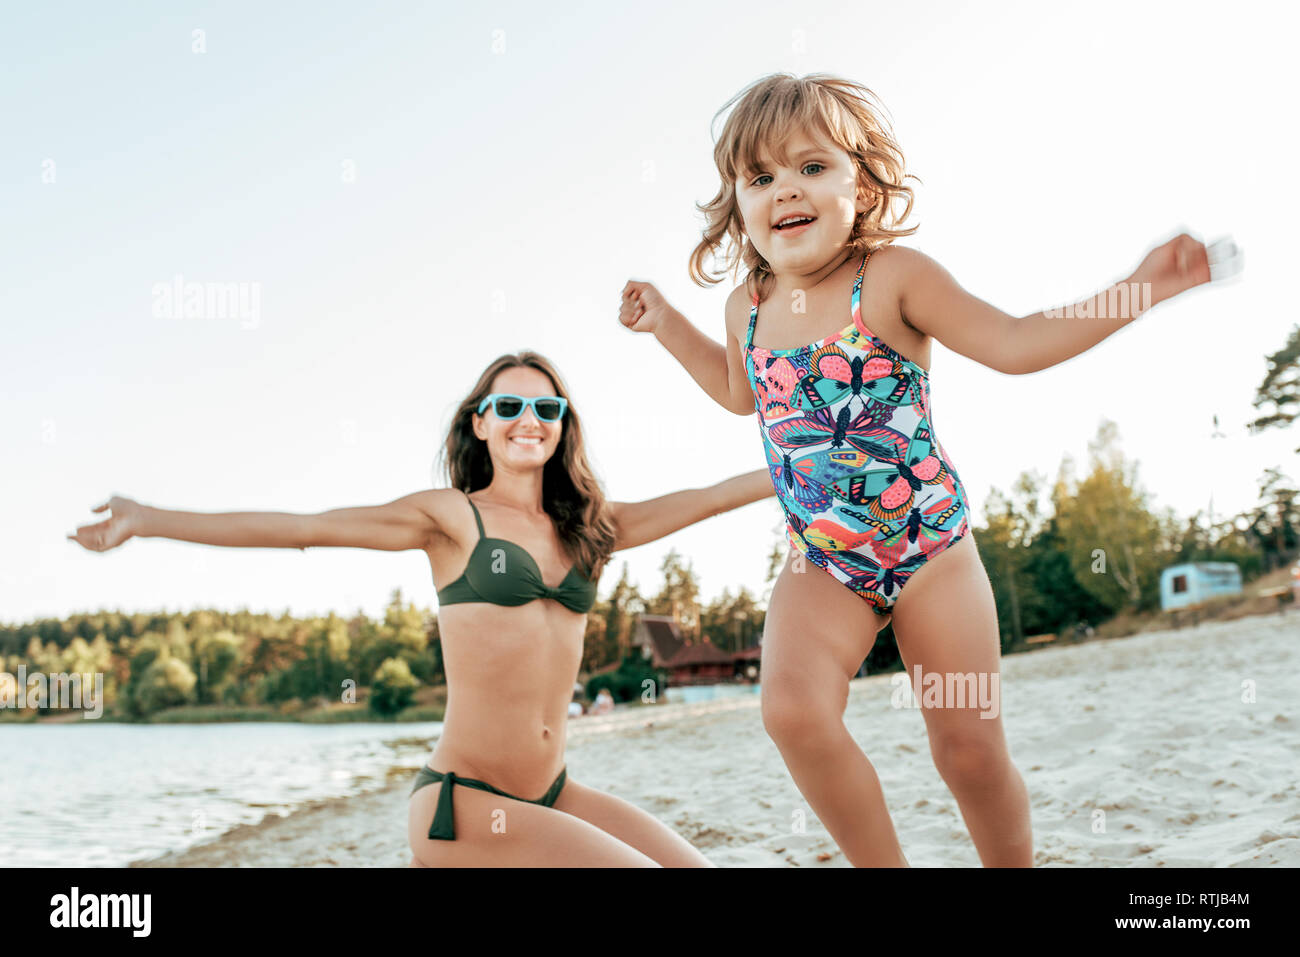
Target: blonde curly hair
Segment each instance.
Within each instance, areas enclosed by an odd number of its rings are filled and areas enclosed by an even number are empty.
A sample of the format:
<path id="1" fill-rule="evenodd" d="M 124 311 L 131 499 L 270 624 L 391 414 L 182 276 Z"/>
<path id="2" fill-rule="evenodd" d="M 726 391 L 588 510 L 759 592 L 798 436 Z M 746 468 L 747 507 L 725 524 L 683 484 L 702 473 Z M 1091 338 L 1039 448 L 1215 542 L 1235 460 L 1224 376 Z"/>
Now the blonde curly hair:
<path id="1" fill-rule="evenodd" d="M 765 300 L 774 278 L 769 265 L 745 236 L 736 196 L 736 180 L 745 172 L 761 166 L 760 155 L 770 148 L 777 161 L 786 162 L 785 144 L 797 132 L 819 134 L 845 151 L 858 170 L 858 185 L 873 202 L 869 209 L 856 217 L 847 245 L 858 256 L 916 232 L 919 226 L 899 227 L 911 212 L 914 196 L 904 179 L 921 179 L 906 173 L 903 153 L 886 122 L 871 102 L 879 99 L 863 85 L 827 74 L 812 74 L 799 78 L 784 72 L 762 77 L 731 98 L 714 116 L 714 121 L 735 104 L 714 146 L 714 160 L 722 183 L 711 202 L 696 205 L 706 216 L 703 238 L 690 256 L 690 276 L 701 287 L 720 282 L 742 263 L 747 269 L 745 283 L 750 296 Z M 724 239 L 730 239 L 721 274 L 705 270 L 704 259 L 722 250 Z M 907 203 L 901 215 L 894 217 L 893 206 L 900 199 Z"/>

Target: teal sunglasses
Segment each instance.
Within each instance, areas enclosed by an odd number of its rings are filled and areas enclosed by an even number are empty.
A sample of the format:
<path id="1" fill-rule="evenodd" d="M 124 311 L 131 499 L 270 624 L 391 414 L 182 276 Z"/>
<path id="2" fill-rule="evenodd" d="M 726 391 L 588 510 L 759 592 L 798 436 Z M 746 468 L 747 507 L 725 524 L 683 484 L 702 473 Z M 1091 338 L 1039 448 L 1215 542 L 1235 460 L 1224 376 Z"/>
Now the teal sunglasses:
<path id="1" fill-rule="evenodd" d="M 518 418 L 526 407 L 531 406 L 535 416 L 541 421 L 554 422 L 562 418 L 567 408 L 567 401 L 564 397 L 550 396 L 543 396 L 527 398 L 516 395 L 494 393 L 485 397 L 478 408 L 479 415 L 491 404 L 497 417 L 505 421 L 510 421 Z"/>

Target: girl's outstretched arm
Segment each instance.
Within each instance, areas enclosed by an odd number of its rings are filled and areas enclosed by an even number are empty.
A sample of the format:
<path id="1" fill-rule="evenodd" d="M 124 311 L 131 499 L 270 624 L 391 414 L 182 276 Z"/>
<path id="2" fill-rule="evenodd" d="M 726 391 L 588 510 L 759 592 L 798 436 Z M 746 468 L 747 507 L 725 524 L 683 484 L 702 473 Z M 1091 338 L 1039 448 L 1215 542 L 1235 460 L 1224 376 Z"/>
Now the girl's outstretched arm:
<path id="1" fill-rule="evenodd" d="M 1127 278 L 1106 288 L 1091 298 L 1069 306 L 1049 309 L 1018 320 L 1013 336 L 1011 350 L 1021 374 L 1041 371 L 1084 352 L 1155 305 L 1211 279 L 1206 246 L 1191 235 L 1184 233 L 1150 251 L 1134 272 Z"/>
<path id="2" fill-rule="evenodd" d="M 736 333 L 739 300 L 735 292 L 726 305 L 726 346 L 721 345 L 705 335 L 682 314 L 672 307 L 651 283 L 630 281 L 624 287 L 620 310 L 620 323 L 634 331 L 653 333 L 663 346 L 675 357 L 706 393 L 724 408 L 738 415 L 750 415 L 756 412 L 755 400 L 745 370 Z"/>
<path id="3" fill-rule="evenodd" d="M 631 503 L 609 502 L 617 530 L 615 550 L 630 548 L 653 541 L 700 521 L 775 494 L 768 468 L 762 468 L 749 473 L 738 475 L 706 488 L 682 490 L 641 502 Z"/>
<path id="4" fill-rule="evenodd" d="M 965 291 L 941 265 L 917 250 L 895 246 L 901 277 L 898 307 L 909 324 L 959 353 L 997 371 L 1017 375 L 1041 371 L 1083 353 L 1156 304 L 1211 279 L 1205 245 L 1185 233 L 1151 251 L 1130 277 L 1110 286 L 1085 301 L 1016 318 Z"/>
<path id="5" fill-rule="evenodd" d="M 392 551 L 424 547 L 438 527 L 437 517 L 446 502 L 445 490 L 423 490 L 379 506 L 335 509 L 316 514 L 254 511 L 250 512 L 203 513 L 168 510 L 144 505 L 117 495 L 93 511 L 111 510 L 110 518 L 94 525 L 83 526 L 67 538 L 92 551 L 107 551 L 133 537 L 159 537 L 204 544 L 233 547 L 305 548 L 326 546 L 367 548 Z"/>

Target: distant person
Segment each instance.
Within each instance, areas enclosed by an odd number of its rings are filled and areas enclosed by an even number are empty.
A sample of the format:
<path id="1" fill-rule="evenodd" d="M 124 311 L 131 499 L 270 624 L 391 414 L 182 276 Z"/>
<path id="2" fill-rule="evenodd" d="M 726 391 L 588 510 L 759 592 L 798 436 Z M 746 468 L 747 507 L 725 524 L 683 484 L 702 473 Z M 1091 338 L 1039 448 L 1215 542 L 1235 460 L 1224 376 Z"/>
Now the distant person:
<path id="1" fill-rule="evenodd" d="M 601 688 L 596 696 L 591 713 L 598 715 L 607 714 L 613 712 L 615 708 L 615 703 L 612 695 L 607 688 Z"/>

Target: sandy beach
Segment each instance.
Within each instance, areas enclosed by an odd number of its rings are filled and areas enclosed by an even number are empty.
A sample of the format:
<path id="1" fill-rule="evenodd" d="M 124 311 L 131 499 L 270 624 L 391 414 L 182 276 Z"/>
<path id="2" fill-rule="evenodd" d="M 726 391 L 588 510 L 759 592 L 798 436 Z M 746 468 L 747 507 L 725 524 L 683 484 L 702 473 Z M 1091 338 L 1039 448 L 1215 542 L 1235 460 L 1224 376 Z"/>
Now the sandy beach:
<path id="1" fill-rule="evenodd" d="M 1004 659 L 1001 674 L 1002 710 L 1012 755 L 1030 792 L 1036 866 L 1176 867 L 1195 866 L 1300 866 L 1300 609 L 1286 613 L 1047 649 Z M 571 721 L 567 756 L 569 776 L 645 808 L 684 836 L 718 866 L 850 867 L 801 797 L 762 727 L 758 696 L 634 709 Z M 226 833 L 213 842 L 132 866 L 407 866 L 410 857 L 404 829 L 412 769 L 395 770 L 388 787 L 356 797 L 323 802 Z M 905 853 L 913 867 L 980 866 L 955 800 L 932 764 L 921 710 L 895 708 L 890 674 L 854 680 L 844 720 L 877 769 Z M 806 832 L 796 834 L 792 821 L 803 811 Z"/>

